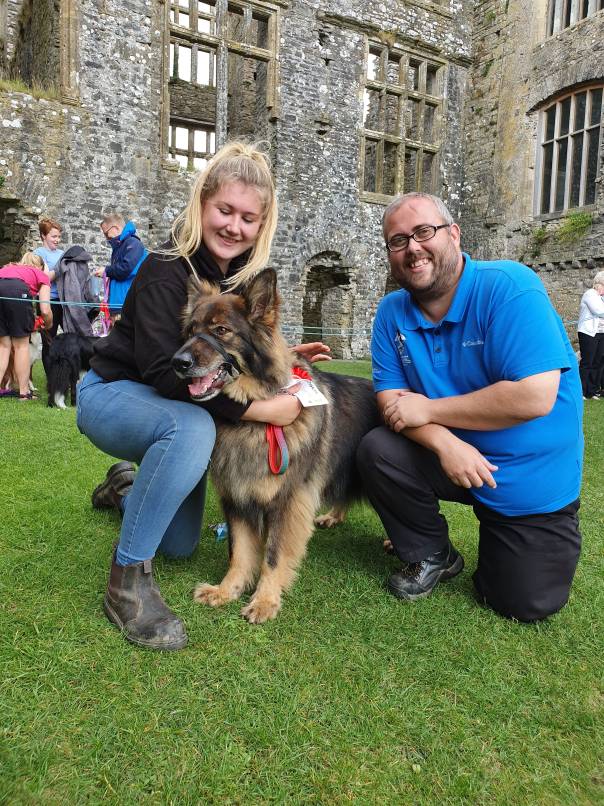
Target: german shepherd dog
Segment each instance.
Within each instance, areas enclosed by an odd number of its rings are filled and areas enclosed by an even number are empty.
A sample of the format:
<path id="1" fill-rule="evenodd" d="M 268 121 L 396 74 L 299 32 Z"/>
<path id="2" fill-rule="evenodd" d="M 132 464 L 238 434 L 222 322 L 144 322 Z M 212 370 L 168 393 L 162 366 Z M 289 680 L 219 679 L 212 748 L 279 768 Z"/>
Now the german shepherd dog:
<path id="1" fill-rule="evenodd" d="M 270 471 L 265 424 L 254 421 L 220 422 L 210 470 L 228 523 L 230 566 L 220 585 L 199 584 L 193 592 L 196 601 L 216 607 L 238 598 L 257 581 L 254 593 L 241 614 L 252 624 L 275 618 L 281 607 L 281 596 L 292 584 L 314 528 L 313 520 L 322 503 L 333 507 L 332 511 L 317 522 L 326 527 L 342 521 L 350 503 L 363 497 L 354 457 L 362 436 L 380 423 L 375 398 L 370 381 L 317 371 L 313 381 L 327 399 L 328 405 L 304 407 L 294 422 L 283 428 L 289 454 L 289 466 L 280 476 Z M 293 365 L 311 367 L 287 347 L 278 325 L 279 301 L 274 270 L 268 269 L 257 275 L 240 294 L 225 293 L 204 281 L 191 282 L 188 301 L 183 317 L 185 343 L 171 360 L 177 375 L 190 381 L 189 394 L 194 401 L 208 400 L 222 392 L 238 403 L 271 398 L 291 381 Z"/>

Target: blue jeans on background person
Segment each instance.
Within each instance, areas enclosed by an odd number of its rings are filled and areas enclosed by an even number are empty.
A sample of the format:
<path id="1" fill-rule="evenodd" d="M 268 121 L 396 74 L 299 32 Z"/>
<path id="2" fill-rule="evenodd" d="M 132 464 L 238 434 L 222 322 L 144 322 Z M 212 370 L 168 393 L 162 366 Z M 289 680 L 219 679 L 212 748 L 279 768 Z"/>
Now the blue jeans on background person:
<path id="1" fill-rule="evenodd" d="M 122 524 L 116 558 L 117 565 L 129 565 L 153 558 L 157 551 L 171 558 L 190 556 L 199 543 L 206 488 L 206 471 L 215 440 L 215 424 L 210 414 L 202 408 L 191 403 L 164 398 L 152 387 L 129 380 L 106 382 L 91 369 L 79 385 L 77 399 L 77 424 L 79 429 L 98 448 L 111 456 L 138 463 L 139 467 L 130 493 L 125 500 Z"/>

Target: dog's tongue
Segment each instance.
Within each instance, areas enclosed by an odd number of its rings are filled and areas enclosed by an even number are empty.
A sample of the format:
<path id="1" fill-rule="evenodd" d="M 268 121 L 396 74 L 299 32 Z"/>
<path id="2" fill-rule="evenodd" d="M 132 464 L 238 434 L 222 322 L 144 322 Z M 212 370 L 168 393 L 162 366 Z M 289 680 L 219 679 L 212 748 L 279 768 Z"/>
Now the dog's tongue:
<path id="1" fill-rule="evenodd" d="M 205 393 L 210 387 L 215 377 L 215 374 L 208 374 L 207 376 L 195 378 L 193 382 L 188 385 L 189 393 L 192 397 L 196 397 Z"/>

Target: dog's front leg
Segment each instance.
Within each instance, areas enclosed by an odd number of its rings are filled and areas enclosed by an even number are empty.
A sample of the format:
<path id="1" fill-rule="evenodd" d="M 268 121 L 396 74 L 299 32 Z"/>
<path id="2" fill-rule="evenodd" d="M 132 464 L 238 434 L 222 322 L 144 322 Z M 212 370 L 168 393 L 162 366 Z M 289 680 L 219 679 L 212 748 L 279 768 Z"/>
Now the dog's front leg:
<path id="1" fill-rule="evenodd" d="M 278 517 L 273 516 L 269 520 L 265 556 L 258 585 L 248 605 L 242 608 L 241 614 L 251 623 L 259 624 L 276 617 L 281 607 L 281 596 L 294 582 L 298 567 L 305 554 L 308 543 L 313 531 L 313 519 L 318 503 L 309 491 L 303 489 L 295 492 L 290 499 L 284 512 Z"/>
<path id="2" fill-rule="evenodd" d="M 206 583 L 201 583 L 196 586 L 194 593 L 195 601 L 215 607 L 223 605 L 240 597 L 244 591 L 252 585 L 258 573 L 262 554 L 262 541 L 257 532 L 241 519 L 232 517 L 229 522 L 230 562 L 227 574 L 219 585 L 213 585 Z"/>

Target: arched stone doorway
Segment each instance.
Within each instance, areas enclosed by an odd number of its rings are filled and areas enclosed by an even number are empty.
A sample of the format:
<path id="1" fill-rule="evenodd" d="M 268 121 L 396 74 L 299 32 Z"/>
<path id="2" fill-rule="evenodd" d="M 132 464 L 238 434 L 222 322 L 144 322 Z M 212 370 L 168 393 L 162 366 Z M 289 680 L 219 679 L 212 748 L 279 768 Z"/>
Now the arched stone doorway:
<path id="1" fill-rule="evenodd" d="M 303 305 L 303 342 L 320 340 L 330 346 L 334 358 L 346 358 L 350 356 L 350 349 L 353 301 L 353 290 L 351 284 L 352 272 L 350 267 L 345 265 L 339 252 L 324 251 L 310 259 L 305 268 L 305 287 Z"/>
<path id="2" fill-rule="evenodd" d="M 20 258 L 31 241 L 31 234 L 37 224 L 37 217 L 26 211 L 16 199 L 0 198 L 0 266 Z"/>

